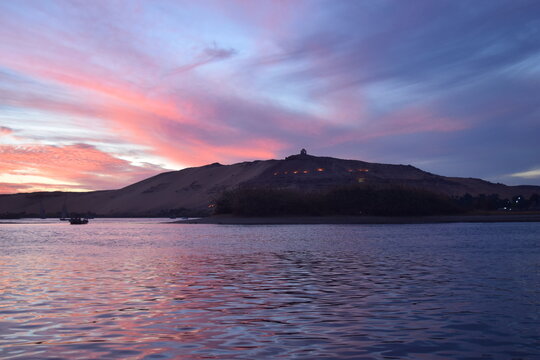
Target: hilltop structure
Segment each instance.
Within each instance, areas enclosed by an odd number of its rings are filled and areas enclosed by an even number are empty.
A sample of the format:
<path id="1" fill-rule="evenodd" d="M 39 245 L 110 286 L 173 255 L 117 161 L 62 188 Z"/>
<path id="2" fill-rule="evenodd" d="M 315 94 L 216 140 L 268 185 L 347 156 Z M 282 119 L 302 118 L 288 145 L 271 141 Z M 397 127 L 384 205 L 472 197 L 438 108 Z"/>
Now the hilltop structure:
<path id="1" fill-rule="evenodd" d="M 302 148 L 299 154 L 291 155 L 286 157 L 285 160 L 289 160 L 297 158 L 304 158 L 308 157 L 308 155 L 306 149 Z"/>

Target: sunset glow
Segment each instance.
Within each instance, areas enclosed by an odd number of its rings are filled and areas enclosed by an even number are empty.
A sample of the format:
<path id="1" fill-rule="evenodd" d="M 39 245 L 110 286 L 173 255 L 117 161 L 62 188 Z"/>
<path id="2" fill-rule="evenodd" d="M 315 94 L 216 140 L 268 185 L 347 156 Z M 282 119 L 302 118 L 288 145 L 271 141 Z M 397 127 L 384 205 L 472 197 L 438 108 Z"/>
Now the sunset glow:
<path id="1" fill-rule="evenodd" d="M 533 1 L 423 1 L 352 2 L 316 1 L 89 1 L 1 1 L 0 7 L 0 193 L 65 190 L 78 191 L 120 188 L 161 172 L 218 162 L 225 164 L 247 160 L 281 158 L 305 148 L 312 154 L 376 162 L 411 164 L 431 172 L 451 176 L 470 176 L 510 184 L 540 184 L 539 98 L 540 88 L 540 3 Z"/>

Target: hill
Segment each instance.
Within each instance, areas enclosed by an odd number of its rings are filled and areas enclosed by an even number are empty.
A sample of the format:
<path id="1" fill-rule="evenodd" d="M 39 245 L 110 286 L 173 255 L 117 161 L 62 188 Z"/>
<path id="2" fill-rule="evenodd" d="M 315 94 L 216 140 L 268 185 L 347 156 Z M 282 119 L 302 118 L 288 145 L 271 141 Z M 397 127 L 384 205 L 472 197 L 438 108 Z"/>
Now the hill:
<path id="1" fill-rule="evenodd" d="M 423 171 L 410 165 L 398 165 L 371 163 L 362 161 L 313 156 L 303 153 L 280 160 L 260 160 L 227 165 L 217 163 L 160 174 L 117 190 L 85 192 L 46 192 L 0 195 L 0 215 L 19 214 L 26 216 L 37 216 L 43 208 L 48 217 L 58 216 L 64 203 L 71 213 L 85 214 L 89 213 L 101 216 L 167 216 L 172 213 L 179 215 L 190 215 L 211 213 L 215 200 L 225 191 L 241 186 L 271 188 L 277 189 L 324 190 L 355 184 L 361 184 L 373 187 L 392 187 L 399 186 L 424 190 L 451 196 L 488 194 L 497 194 L 502 198 L 510 198 L 517 195 L 529 196 L 540 191 L 540 186 L 509 186 L 491 183 L 480 179 L 450 177 L 440 176 Z"/>

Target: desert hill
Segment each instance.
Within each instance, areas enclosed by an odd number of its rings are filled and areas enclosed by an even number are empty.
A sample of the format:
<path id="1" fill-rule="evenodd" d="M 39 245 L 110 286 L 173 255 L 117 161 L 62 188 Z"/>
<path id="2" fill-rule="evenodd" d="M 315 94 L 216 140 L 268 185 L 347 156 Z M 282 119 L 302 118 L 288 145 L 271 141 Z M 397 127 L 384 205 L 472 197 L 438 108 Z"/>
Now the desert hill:
<path id="1" fill-rule="evenodd" d="M 517 195 L 529 196 L 534 193 L 540 193 L 540 186 L 509 186 L 491 183 L 480 179 L 448 177 L 440 176 L 423 171 L 410 165 L 397 165 L 370 163 L 362 161 L 313 156 L 302 153 L 282 160 L 273 160 L 246 162 L 229 165 L 213 164 L 160 174 L 120 189 L 79 193 L 73 192 L 46 192 L 0 195 L 0 214 L 24 214 L 28 216 L 40 214 L 42 208 L 49 217 L 58 216 L 64 204 L 71 213 L 91 213 L 101 216 L 153 216 L 175 214 L 202 214 L 211 212 L 214 200 L 225 190 L 241 186 L 283 188 L 291 188 L 303 190 L 321 190 L 355 184 L 363 184 L 376 187 L 401 186 L 417 188 L 453 196 L 465 195 L 497 194 L 502 198 L 510 198 Z"/>

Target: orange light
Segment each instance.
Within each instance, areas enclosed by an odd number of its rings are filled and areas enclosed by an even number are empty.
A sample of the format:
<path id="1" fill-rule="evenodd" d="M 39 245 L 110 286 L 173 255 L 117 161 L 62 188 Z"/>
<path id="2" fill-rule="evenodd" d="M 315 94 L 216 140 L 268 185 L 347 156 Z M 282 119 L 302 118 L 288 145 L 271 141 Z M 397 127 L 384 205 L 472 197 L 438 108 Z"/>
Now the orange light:
<path id="1" fill-rule="evenodd" d="M 319 172 L 323 172 L 324 170 L 324 168 L 317 168 L 318 173 Z"/>
<path id="2" fill-rule="evenodd" d="M 306 174 L 310 172 L 308 170 L 304 170 L 303 173 Z"/>
<path id="3" fill-rule="evenodd" d="M 299 174 L 297 173 L 300 171 L 296 170 L 292 172 L 295 174 Z"/>
<path id="4" fill-rule="evenodd" d="M 368 169 L 356 169 L 359 171 L 363 172 L 367 172 L 370 170 Z"/>

